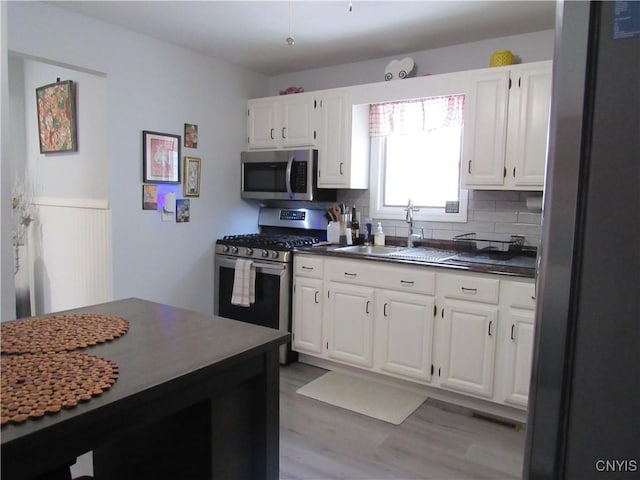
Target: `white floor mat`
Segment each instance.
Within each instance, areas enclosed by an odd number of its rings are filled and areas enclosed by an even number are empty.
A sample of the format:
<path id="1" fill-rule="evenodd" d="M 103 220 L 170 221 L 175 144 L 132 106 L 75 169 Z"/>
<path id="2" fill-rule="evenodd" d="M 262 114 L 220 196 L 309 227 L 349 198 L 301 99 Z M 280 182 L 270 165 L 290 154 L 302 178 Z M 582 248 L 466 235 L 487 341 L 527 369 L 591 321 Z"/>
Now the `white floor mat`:
<path id="1" fill-rule="evenodd" d="M 297 393 L 323 402 L 359 413 L 397 425 L 401 423 L 426 400 L 427 396 L 408 391 L 395 387 L 358 377 L 331 371 L 298 389 Z"/>

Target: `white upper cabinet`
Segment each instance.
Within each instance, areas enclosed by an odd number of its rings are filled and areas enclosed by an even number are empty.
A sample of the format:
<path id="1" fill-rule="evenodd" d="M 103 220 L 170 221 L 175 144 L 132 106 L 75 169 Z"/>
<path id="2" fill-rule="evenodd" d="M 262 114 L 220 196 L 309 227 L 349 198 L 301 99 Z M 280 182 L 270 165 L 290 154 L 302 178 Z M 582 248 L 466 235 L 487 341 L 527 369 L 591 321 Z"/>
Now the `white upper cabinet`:
<path id="1" fill-rule="evenodd" d="M 544 182 L 551 89 L 552 66 L 550 61 L 545 61 L 477 71 L 471 77 L 465 115 L 464 154 L 462 164 L 463 183 L 466 188 L 477 189 L 541 190 Z"/>
<path id="2" fill-rule="evenodd" d="M 247 102 L 247 141 L 249 149 L 286 148 L 297 147 L 311 147 L 316 145 L 317 133 L 317 103 L 315 95 L 302 93 L 284 96 L 253 99 Z"/>
<path id="3" fill-rule="evenodd" d="M 348 91 L 339 89 L 319 92 L 319 108 L 320 114 L 318 188 L 329 188 L 366 189 L 369 185 L 369 166 L 368 105 L 353 106 Z"/>

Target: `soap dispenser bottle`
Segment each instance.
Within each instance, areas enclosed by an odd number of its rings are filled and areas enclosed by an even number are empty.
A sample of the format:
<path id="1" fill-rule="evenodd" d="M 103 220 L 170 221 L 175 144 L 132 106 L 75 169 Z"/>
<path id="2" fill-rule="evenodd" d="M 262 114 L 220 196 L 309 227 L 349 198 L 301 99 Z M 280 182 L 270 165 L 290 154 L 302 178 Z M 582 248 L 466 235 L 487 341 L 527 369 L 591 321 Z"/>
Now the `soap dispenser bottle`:
<path id="1" fill-rule="evenodd" d="M 381 222 L 377 222 L 377 229 L 374 236 L 374 245 L 377 246 L 384 246 L 385 244 L 385 235 L 382 228 Z"/>

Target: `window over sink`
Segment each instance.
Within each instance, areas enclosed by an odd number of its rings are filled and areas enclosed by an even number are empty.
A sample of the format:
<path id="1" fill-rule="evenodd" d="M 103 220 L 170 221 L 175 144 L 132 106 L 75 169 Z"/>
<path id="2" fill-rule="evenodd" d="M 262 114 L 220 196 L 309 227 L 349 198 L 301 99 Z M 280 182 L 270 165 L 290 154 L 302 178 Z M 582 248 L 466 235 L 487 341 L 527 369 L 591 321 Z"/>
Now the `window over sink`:
<path id="1" fill-rule="evenodd" d="M 408 200 L 412 200 L 414 207 L 414 219 L 432 221 L 467 222 L 467 191 L 460 186 L 460 172 L 464 115 L 464 95 L 455 94 L 422 98 L 395 102 L 372 104 L 370 108 L 369 131 L 371 138 L 371 177 L 370 200 L 371 215 L 376 218 L 405 219 Z"/>

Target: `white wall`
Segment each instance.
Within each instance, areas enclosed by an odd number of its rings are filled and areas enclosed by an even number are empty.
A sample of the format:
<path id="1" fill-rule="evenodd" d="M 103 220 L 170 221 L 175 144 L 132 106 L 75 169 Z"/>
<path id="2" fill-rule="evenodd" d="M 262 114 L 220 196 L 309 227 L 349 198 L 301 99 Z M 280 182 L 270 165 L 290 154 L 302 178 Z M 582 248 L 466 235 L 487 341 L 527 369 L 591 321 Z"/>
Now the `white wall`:
<path id="1" fill-rule="evenodd" d="M 113 298 L 139 297 L 209 313 L 213 312 L 213 244 L 216 238 L 231 233 L 255 231 L 257 216 L 254 206 L 243 202 L 239 196 L 239 157 L 244 145 L 245 126 L 244 107 L 246 99 L 268 94 L 267 77 L 153 39 L 46 4 L 33 2 L 8 2 L 8 45 L 13 52 L 82 72 L 103 72 L 106 79 L 107 170 L 99 186 L 106 192 L 112 212 L 113 243 Z M 183 155 L 202 157 L 201 197 L 192 199 L 190 223 L 161 222 L 158 213 L 141 209 L 141 188 L 142 182 L 141 143 L 142 129 L 183 135 L 184 122 L 199 125 L 199 144 L 197 149 L 183 149 Z M 182 196 L 181 186 L 167 187 Z M 92 125 L 81 122 L 79 129 L 91 129 Z"/>
<path id="2" fill-rule="evenodd" d="M 519 63 L 526 63 L 553 59 L 554 29 L 539 32 L 498 38 L 477 42 L 415 52 L 372 60 L 298 72 L 271 77 L 269 95 L 277 95 L 280 90 L 293 86 L 303 87 L 306 92 L 318 90 L 384 81 L 385 66 L 392 60 L 407 57 L 413 58 L 417 67 L 416 75 L 448 73 L 488 67 L 491 54 L 496 50 L 509 49 L 518 57 Z"/>

